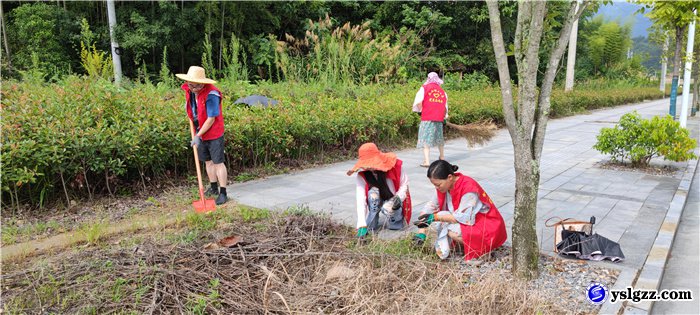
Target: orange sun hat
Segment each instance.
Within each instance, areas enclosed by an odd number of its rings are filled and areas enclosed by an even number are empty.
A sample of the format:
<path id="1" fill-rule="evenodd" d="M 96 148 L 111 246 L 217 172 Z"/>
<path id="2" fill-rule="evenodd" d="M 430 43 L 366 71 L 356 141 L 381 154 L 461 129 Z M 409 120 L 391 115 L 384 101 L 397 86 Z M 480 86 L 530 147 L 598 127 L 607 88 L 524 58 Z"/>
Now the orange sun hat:
<path id="1" fill-rule="evenodd" d="M 370 142 L 371 143 L 366 143 L 361 146 L 358 151 L 359 155 L 359 160 L 347 174 L 350 175 L 360 169 L 372 169 L 386 172 L 395 166 L 397 158 L 394 153 L 382 153 L 375 144 Z"/>

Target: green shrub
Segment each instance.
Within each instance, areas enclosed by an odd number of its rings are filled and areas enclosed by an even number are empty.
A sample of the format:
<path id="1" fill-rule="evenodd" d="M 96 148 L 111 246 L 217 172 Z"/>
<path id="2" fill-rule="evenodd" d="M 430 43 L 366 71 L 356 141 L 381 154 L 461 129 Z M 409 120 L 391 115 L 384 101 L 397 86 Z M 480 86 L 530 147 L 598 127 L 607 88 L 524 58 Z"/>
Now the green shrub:
<path id="1" fill-rule="evenodd" d="M 149 178 L 154 178 L 168 172 L 176 172 L 186 159 L 187 147 L 186 121 L 175 102 L 164 102 L 160 94 L 151 86 L 141 86 L 137 89 L 126 90 L 118 89 L 108 82 L 87 80 L 73 76 L 58 84 L 40 85 L 27 83 L 8 82 L 3 92 L 2 154 L 3 158 L 2 190 L 13 198 L 15 204 L 28 197 L 31 204 L 38 204 L 38 197 L 47 192 L 61 192 L 48 197 L 52 199 L 64 197 L 71 200 L 71 194 L 91 196 L 95 193 L 113 193 L 118 183 L 124 180 L 141 180 L 144 186 Z M 4 197 L 2 202 L 9 203 Z"/>
<path id="2" fill-rule="evenodd" d="M 446 90 L 471 90 L 484 88 L 488 87 L 492 85 L 489 79 L 485 74 L 478 72 L 474 72 L 472 73 L 463 74 L 461 73 L 446 73 L 444 77 L 444 84 L 443 88 Z"/>
<path id="3" fill-rule="evenodd" d="M 125 82 L 120 89 L 103 80 L 96 81 L 72 76 L 53 84 L 8 81 L 3 83 L 2 100 L 3 115 L 1 152 L 3 159 L 1 183 L 4 205 L 30 204 L 38 205 L 62 199 L 66 201 L 99 194 L 117 193 L 140 182 L 142 187 L 161 178 L 194 173 L 187 121 L 184 111 L 182 91 L 178 88 Z M 224 81 L 218 84 L 224 96 L 223 112 L 226 129 L 226 162 L 233 175 L 242 168 L 271 167 L 293 164 L 297 161 L 320 160 L 327 153 L 353 153 L 362 142 L 373 141 L 382 146 L 397 146 L 416 139 L 419 117 L 411 112 L 411 102 L 421 83 L 360 85 L 323 83 L 264 83 L 254 85 L 241 81 Z M 555 91 L 552 97 L 552 116 L 563 116 L 586 110 L 662 97 L 656 87 L 620 87 L 610 84 L 592 89 L 582 85 L 570 93 Z M 450 121 L 459 124 L 485 119 L 503 123 L 500 90 L 495 86 L 486 86 L 478 89 L 448 91 L 450 99 Z M 253 94 L 261 94 L 281 101 L 277 107 L 265 109 L 234 105 L 232 100 Z"/>
<path id="4" fill-rule="evenodd" d="M 634 112 L 623 115 L 618 124 L 612 128 L 603 128 L 597 138 L 598 142 L 593 147 L 602 153 L 610 154 L 613 160 L 621 161 L 628 159 L 635 165 L 644 166 L 648 165 L 651 159 L 656 156 L 663 156 L 665 160 L 680 161 L 696 158 L 693 150 L 696 146 L 695 140 L 690 138 L 688 130 L 680 127 L 680 123 L 674 120 L 668 115 L 662 117 L 656 116 L 649 120 L 642 119 L 638 113 Z"/>
<path id="5" fill-rule="evenodd" d="M 81 35 L 80 48 L 81 46 L 80 55 L 81 65 L 89 77 L 100 78 L 108 80 L 111 78 L 113 71 L 112 61 L 109 54 L 103 51 L 97 50 L 94 41 L 94 34 L 90 29 L 87 21 L 84 17 L 81 22 Z"/>

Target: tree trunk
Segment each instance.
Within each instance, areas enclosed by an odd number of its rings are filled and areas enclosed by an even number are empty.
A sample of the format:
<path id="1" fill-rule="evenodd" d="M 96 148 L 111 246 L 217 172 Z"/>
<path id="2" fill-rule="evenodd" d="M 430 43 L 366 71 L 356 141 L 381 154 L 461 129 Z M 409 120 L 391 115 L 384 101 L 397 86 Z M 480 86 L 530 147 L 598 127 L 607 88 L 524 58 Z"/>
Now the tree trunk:
<path id="1" fill-rule="evenodd" d="M 516 177 L 514 220 L 512 234 L 513 273 L 520 278 L 531 279 L 538 276 L 539 249 L 536 231 L 537 199 L 540 177 L 539 165 L 551 103 L 550 98 L 555 76 L 569 40 L 573 24 L 590 3 L 590 0 L 577 7 L 576 1 L 571 1 L 556 43 L 548 58 L 546 70 L 540 87 L 537 86 L 538 69 L 540 64 L 539 52 L 547 8 L 547 3 L 542 1 L 519 1 L 514 46 L 514 55 L 516 63 L 518 79 L 518 92 L 517 103 L 514 101 L 509 69 L 501 27 L 500 14 L 497 0 L 488 0 L 487 4 L 489 13 L 492 41 L 498 69 L 504 115 L 514 148 L 514 162 Z"/>
<path id="2" fill-rule="evenodd" d="M 221 33 L 219 47 L 218 70 L 222 69 L 222 52 L 224 44 L 224 27 L 225 7 L 225 3 L 220 1 L 221 5 Z"/>
<path id="3" fill-rule="evenodd" d="M 115 0 L 107 0 L 106 4 L 107 6 L 109 26 L 110 41 L 113 66 L 114 81 L 116 85 L 119 85 L 122 79 L 122 75 L 121 58 L 118 53 L 119 49 L 119 45 L 116 40 L 115 33 L 115 29 L 117 24 L 115 4 Z"/>
<path id="4" fill-rule="evenodd" d="M 676 26 L 676 45 L 674 53 L 674 58 L 673 65 L 672 76 L 677 77 L 679 76 L 680 67 L 682 56 L 682 45 L 685 31 L 685 27 L 680 27 Z"/>
<path id="5" fill-rule="evenodd" d="M 512 229 L 512 241 L 513 273 L 521 278 L 528 279 L 532 279 L 538 277 L 539 248 L 536 230 L 537 200 L 540 174 L 539 173 L 539 162 L 531 159 L 530 148 L 529 144 L 514 146 L 516 179 L 514 218 Z M 525 142 L 523 138 L 518 142 Z"/>
<path id="6" fill-rule="evenodd" d="M 2 34 L 3 36 L 3 41 L 5 49 L 7 62 L 8 62 L 8 68 L 10 69 L 12 68 L 10 51 L 7 39 L 7 31 L 4 14 L 4 11 L 2 7 L 2 3 L 0 3 L 0 16 L 1 26 L 0 24 Z"/>
<path id="7" fill-rule="evenodd" d="M 670 98 L 669 113 L 675 121 L 677 112 L 676 110 L 677 96 L 678 92 L 679 74 L 680 67 L 682 56 L 681 57 L 682 49 L 682 45 L 685 29 L 687 27 L 678 26 L 677 25 L 675 29 L 676 33 L 676 47 L 674 53 L 672 76 L 671 91 Z"/>
<path id="8" fill-rule="evenodd" d="M 665 87 L 667 72 L 668 49 L 669 39 L 666 33 L 664 33 L 664 42 L 662 50 L 661 75 L 660 73 L 660 88 L 659 86 L 660 91 L 662 91 L 664 98 L 665 96 Z"/>

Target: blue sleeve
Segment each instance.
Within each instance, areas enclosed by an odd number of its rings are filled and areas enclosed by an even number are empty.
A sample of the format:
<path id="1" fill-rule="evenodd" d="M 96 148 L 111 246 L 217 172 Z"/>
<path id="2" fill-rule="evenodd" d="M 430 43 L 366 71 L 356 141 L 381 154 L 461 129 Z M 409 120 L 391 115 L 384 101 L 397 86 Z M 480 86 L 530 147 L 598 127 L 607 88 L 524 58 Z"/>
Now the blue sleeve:
<path id="1" fill-rule="evenodd" d="M 220 96 L 218 96 L 214 94 L 209 94 L 207 97 L 206 104 L 207 116 L 210 117 L 216 117 L 220 115 L 220 110 L 219 106 L 220 102 Z"/>

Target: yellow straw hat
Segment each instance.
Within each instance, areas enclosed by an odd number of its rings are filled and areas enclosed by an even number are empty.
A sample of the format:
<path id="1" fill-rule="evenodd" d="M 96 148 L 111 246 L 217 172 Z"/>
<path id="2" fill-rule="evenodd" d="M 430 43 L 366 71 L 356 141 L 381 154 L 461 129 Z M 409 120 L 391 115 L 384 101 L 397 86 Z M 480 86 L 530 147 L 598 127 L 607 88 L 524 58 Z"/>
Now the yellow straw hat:
<path id="1" fill-rule="evenodd" d="M 216 81 L 205 77 L 205 69 L 201 67 L 195 66 L 191 66 L 188 70 L 187 74 L 176 74 L 176 77 L 186 81 L 191 82 L 205 84 L 212 84 L 216 83 Z"/>

